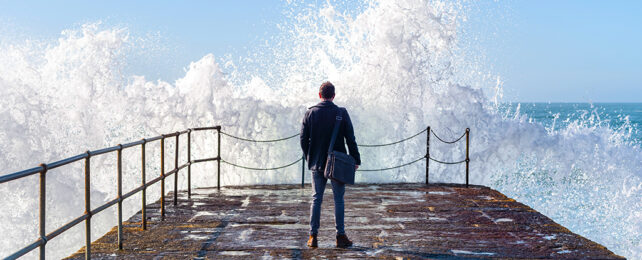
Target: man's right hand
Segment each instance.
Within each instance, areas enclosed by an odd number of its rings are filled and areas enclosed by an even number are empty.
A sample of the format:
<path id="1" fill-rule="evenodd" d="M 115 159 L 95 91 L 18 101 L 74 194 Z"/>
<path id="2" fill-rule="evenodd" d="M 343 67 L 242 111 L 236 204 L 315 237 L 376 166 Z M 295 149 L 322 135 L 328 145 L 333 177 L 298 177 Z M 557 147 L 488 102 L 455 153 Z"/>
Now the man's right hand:
<path id="1" fill-rule="evenodd" d="M 361 165 L 355 165 L 355 172 L 359 167 Z"/>

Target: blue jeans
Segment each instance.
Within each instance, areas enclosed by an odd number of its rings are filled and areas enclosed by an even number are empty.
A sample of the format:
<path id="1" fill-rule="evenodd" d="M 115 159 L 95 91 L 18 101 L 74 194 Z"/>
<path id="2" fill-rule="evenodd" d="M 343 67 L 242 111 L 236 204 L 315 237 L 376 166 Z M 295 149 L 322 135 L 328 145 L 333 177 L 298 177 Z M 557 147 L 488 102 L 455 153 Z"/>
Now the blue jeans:
<path id="1" fill-rule="evenodd" d="M 317 235 L 320 224 L 321 205 L 323 200 L 323 196 L 328 179 L 324 178 L 323 172 L 317 171 L 312 171 L 312 186 L 314 190 L 313 198 L 310 213 L 310 235 Z M 345 184 L 331 180 L 332 188 L 334 197 L 335 213 L 335 222 L 337 235 L 345 235 L 344 224 L 344 202 Z"/>

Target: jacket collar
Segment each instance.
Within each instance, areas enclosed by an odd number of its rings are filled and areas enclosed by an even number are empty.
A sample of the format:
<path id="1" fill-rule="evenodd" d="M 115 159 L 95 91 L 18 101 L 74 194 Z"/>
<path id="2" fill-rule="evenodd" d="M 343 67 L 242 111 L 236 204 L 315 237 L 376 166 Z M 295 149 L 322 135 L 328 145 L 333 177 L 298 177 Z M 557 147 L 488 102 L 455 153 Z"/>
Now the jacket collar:
<path id="1" fill-rule="evenodd" d="M 316 107 L 322 108 L 325 107 L 338 107 L 331 101 L 323 101 L 309 108 Z"/>

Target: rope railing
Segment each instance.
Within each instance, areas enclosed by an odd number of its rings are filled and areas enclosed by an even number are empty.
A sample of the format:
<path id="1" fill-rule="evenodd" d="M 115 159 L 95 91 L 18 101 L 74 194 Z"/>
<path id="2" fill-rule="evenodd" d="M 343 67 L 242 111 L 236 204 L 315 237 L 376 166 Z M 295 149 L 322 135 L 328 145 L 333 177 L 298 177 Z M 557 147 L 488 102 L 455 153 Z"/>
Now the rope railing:
<path id="1" fill-rule="evenodd" d="M 396 166 L 386 168 L 374 169 L 359 169 L 356 171 L 365 172 L 384 171 L 395 169 L 407 166 L 415 163 L 425 159 L 425 156 L 423 156 L 413 161 Z"/>
<path id="2" fill-rule="evenodd" d="M 263 143 L 267 143 L 285 141 L 301 135 L 299 133 L 289 136 L 283 138 L 263 140 L 259 140 L 253 139 L 237 136 L 221 131 L 221 134 L 239 140 L 250 142 Z M 388 143 L 376 144 L 358 144 L 358 147 L 381 147 L 393 145 L 401 143 L 412 139 L 422 134 L 428 130 L 427 128 L 409 137 L 396 141 Z M 461 136 L 456 139 L 452 141 L 447 141 L 442 138 L 438 135 L 431 129 L 431 133 L 440 141 L 444 143 L 451 144 L 455 143 L 459 141 L 467 135 L 465 131 Z"/>
<path id="3" fill-rule="evenodd" d="M 452 141 L 447 141 L 438 136 L 431 128 L 429 125 L 426 130 L 428 131 L 426 145 L 426 170 L 425 168 L 426 175 L 425 180 L 427 185 L 429 182 L 429 162 L 433 161 L 437 163 L 449 165 L 453 165 L 463 163 L 465 163 L 465 178 L 466 188 L 469 184 L 469 165 L 470 161 L 469 156 L 469 139 L 470 129 L 466 128 L 465 132 L 458 138 Z M 441 160 L 436 159 L 430 156 L 430 138 L 431 134 L 435 136 L 438 140 L 444 143 L 451 144 L 455 143 L 459 141 L 464 137 L 466 137 L 466 142 L 465 159 L 460 161 L 448 162 Z"/>
<path id="4" fill-rule="evenodd" d="M 415 163 L 427 158 L 435 162 L 449 165 L 458 164 L 466 162 L 466 159 L 455 162 L 448 162 L 432 158 L 432 157 L 423 156 L 423 157 L 417 159 L 410 162 L 395 166 L 375 169 L 360 169 L 356 171 L 365 172 L 383 171 L 401 168 Z M 262 171 L 276 170 L 286 168 L 304 160 L 304 158 L 300 158 L 293 162 L 282 166 L 263 168 L 246 166 L 234 163 L 221 159 L 222 162 L 229 165 L 247 170 Z M 285 141 L 301 135 L 298 133 L 287 137 L 267 140 L 259 140 L 236 136 L 230 134 L 222 131 L 220 133 L 224 135 L 235 139 L 249 142 L 264 143 L 268 143 Z M 398 144 L 412 139 L 428 131 L 429 127 L 411 136 L 394 142 L 379 144 L 359 144 L 358 147 L 366 147 L 370 148 L 375 147 L 383 147 Z M 433 130 L 429 130 L 439 141 L 450 144 L 455 143 L 459 141 L 466 136 L 467 132 L 464 132 L 460 137 L 453 141 L 446 141 L 438 136 Z"/>
<path id="5" fill-rule="evenodd" d="M 274 170 L 286 168 L 295 164 L 303 160 L 303 158 L 300 158 L 295 161 L 286 165 L 277 167 L 267 168 L 261 168 L 244 166 L 229 162 L 223 159 L 221 159 L 222 162 L 232 166 L 244 169 L 250 170 L 265 171 L 270 170 Z"/>
<path id="6" fill-rule="evenodd" d="M 267 143 L 285 141 L 291 139 L 295 137 L 300 136 L 300 133 L 295 134 L 287 137 L 275 139 L 261 140 L 252 139 L 244 137 L 237 136 L 221 131 L 221 134 L 239 140 L 250 142 L 263 143 Z M 427 131 L 427 129 L 425 129 L 409 137 L 393 142 L 389 143 L 377 144 L 358 144 L 358 147 L 381 147 L 393 145 L 401 143 L 407 141 L 416 137 Z"/>
<path id="7" fill-rule="evenodd" d="M 411 136 L 394 142 L 379 144 L 360 144 L 359 147 L 366 147 L 370 148 L 375 147 L 383 147 L 398 144 L 412 139 L 428 131 L 429 131 L 427 139 L 427 147 L 429 147 L 429 138 L 430 134 L 434 135 L 438 140 L 444 143 L 451 144 L 458 142 L 468 135 L 470 129 L 468 129 L 458 138 L 452 141 L 446 141 L 428 127 L 427 128 Z M 468 159 L 454 162 L 449 162 L 433 158 L 429 156 L 429 151 L 427 148 L 427 155 L 407 163 L 395 166 L 375 169 L 359 169 L 358 172 L 368 172 L 392 170 L 404 167 L 415 163 L 425 159 L 439 163 L 449 165 L 458 164 L 468 162 Z M 305 158 L 301 158 L 293 162 L 283 166 L 263 168 L 246 166 L 226 161 L 221 159 L 222 162 L 229 165 L 243 169 L 259 171 L 265 171 L 283 169 L 305 160 Z M 278 142 L 288 140 L 298 136 L 301 134 L 295 134 L 287 137 L 268 140 L 259 140 L 236 136 L 230 134 L 222 131 L 220 133 L 226 136 L 239 140 L 251 142 L 263 143 Z M 426 168 L 426 183 L 428 183 L 428 165 Z M 304 165 L 302 165 L 302 176 L 305 170 Z M 303 182 L 304 177 L 302 177 L 302 186 Z"/>
<path id="8" fill-rule="evenodd" d="M 361 147 L 381 147 L 393 145 L 404 142 L 413 138 L 414 138 L 427 131 L 427 128 L 414 135 L 407 138 L 405 138 L 395 142 L 380 144 L 363 144 L 357 146 Z"/>
<path id="9" fill-rule="evenodd" d="M 284 141 L 294 138 L 301 134 L 296 134 L 283 138 L 263 140 L 258 140 L 236 136 L 222 131 L 220 126 L 194 128 L 144 139 L 129 143 L 87 152 L 48 164 L 43 163 L 36 167 L 13 173 L 0 176 L 0 184 L 38 174 L 40 178 L 39 189 L 39 228 L 40 233 L 38 239 L 5 258 L 8 259 L 16 259 L 38 248 L 40 249 L 40 259 L 45 259 L 45 246 L 49 241 L 80 223 L 85 222 L 85 259 L 91 259 L 91 222 L 92 216 L 114 205 L 118 205 L 118 234 L 117 245 L 118 249 L 123 249 L 123 241 L 122 202 L 137 193 L 142 192 L 142 229 L 146 230 L 147 225 L 146 216 L 146 190 L 149 186 L 160 182 L 160 214 L 161 220 L 165 220 L 165 179 L 174 174 L 174 182 L 173 205 L 177 206 L 178 196 L 178 175 L 181 170 L 187 168 L 187 197 L 191 199 L 191 166 L 200 163 L 212 161 L 216 161 L 217 189 L 221 188 L 221 163 L 244 169 L 264 171 L 284 169 L 301 162 L 301 185 L 304 186 L 305 174 L 305 157 L 300 158 L 288 164 L 276 167 L 263 168 L 246 166 L 227 161 L 221 158 L 221 135 L 239 140 L 257 143 L 270 143 Z M 85 213 L 53 231 L 46 233 L 50 228 L 46 228 L 46 177 L 49 170 L 76 162 L 84 162 Z M 466 163 L 466 187 L 468 187 L 469 165 L 469 129 L 460 137 L 453 141 L 445 141 L 428 127 L 416 134 L 392 143 L 358 145 L 362 147 L 382 147 L 398 144 L 410 140 L 426 132 L 426 155 L 412 161 L 391 167 L 374 169 L 358 169 L 359 172 L 371 172 L 397 169 L 411 165 L 426 159 L 426 184 L 429 184 L 429 161 L 445 164 L 455 164 Z M 113 152 L 117 152 L 117 197 L 100 206 L 92 208 L 90 201 L 91 187 L 90 183 L 91 169 L 90 164 L 92 157 Z M 138 145 L 141 149 L 141 185 L 124 194 L 122 190 L 122 150 L 129 149 Z M 431 134 L 443 143 L 455 143 L 466 137 L 466 156 L 464 160 L 455 162 L 447 162 L 430 157 L 430 138 Z M 191 149 L 191 132 L 216 130 L 217 146 L 217 157 L 193 159 Z M 148 181 L 146 179 L 146 144 L 160 140 L 160 176 Z M 174 169 L 165 170 L 165 143 L 166 139 L 174 139 Z M 187 135 L 186 161 L 179 165 L 179 137 Z"/>
<path id="10" fill-rule="evenodd" d="M 286 137 L 277 139 L 267 140 L 257 140 L 246 138 L 235 136 L 225 132 L 221 131 L 221 134 L 235 139 L 249 142 L 264 143 L 278 142 L 287 140 L 291 139 L 300 135 L 299 133 Z"/>
<path id="11" fill-rule="evenodd" d="M 441 138 L 432 130 L 431 129 L 431 133 L 440 141 L 444 143 L 451 144 L 455 143 L 459 141 L 464 137 L 466 136 L 466 132 L 465 132 L 458 138 L 453 141 L 446 141 Z"/>
<path id="12" fill-rule="evenodd" d="M 451 165 L 458 164 L 466 162 L 466 159 L 460 161 L 452 162 L 447 162 L 435 159 L 431 157 L 428 158 L 433 161 L 438 163 Z"/>

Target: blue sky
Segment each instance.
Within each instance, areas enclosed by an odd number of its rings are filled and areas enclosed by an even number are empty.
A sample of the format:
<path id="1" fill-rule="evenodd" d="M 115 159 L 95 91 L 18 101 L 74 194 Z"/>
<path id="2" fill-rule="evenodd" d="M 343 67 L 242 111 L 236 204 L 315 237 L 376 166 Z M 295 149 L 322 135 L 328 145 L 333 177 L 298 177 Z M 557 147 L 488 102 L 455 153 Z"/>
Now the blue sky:
<path id="1" fill-rule="evenodd" d="M 496 63 L 506 81 L 507 96 L 512 99 L 526 101 L 581 101 L 642 102 L 642 1 L 568 1 L 539 1 L 516 1 L 509 4 L 512 10 L 507 10 L 511 15 L 512 25 L 507 26 L 507 30 L 499 33 L 502 49 L 488 46 L 489 56 L 497 58 Z"/>
<path id="2" fill-rule="evenodd" d="M 642 16 L 642 1 L 539 0 L 535 1 L 478 1 L 469 13 L 470 19 L 464 28 L 480 38 L 478 47 L 484 52 L 490 68 L 504 80 L 505 101 L 615 102 L 642 102 Z M 154 71 L 133 67 L 132 72 L 172 81 L 183 74 L 182 68 L 210 52 L 219 57 L 227 54 L 240 55 L 277 32 L 276 24 L 282 21 L 286 7 L 283 1 L 270 0 L 204 1 L 49 1 L 12 1 L 0 0 L 0 40 L 11 38 L 57 39 L 62 30 L 76 28 L 85 23 L 101 21 L 105 24 L 126 27 L 135 35 L 153 35 L 164 47 L 162 54 L 146 58 L 164 70 Z"/>

